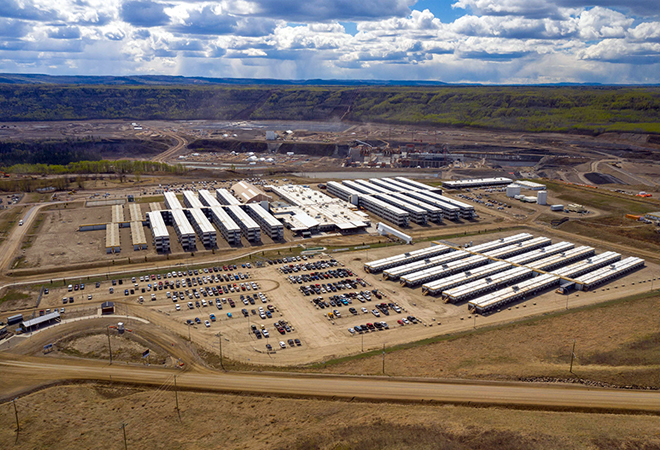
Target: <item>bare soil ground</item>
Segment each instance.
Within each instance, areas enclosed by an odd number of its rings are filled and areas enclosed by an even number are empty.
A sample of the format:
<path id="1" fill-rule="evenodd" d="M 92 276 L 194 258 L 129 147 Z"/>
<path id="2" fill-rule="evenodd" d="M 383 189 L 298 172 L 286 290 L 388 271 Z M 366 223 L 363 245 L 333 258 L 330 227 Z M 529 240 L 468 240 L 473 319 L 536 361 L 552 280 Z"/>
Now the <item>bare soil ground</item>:
<path id="1" fill-rule="evenodd" d="M 478 409 L 454 406 L 380 404 L 225 395 L 179 392 L 180 419 L 176 414 L 174 392 L 109 385 L 86 384 L 48 388 L 19 398 L 16 402 L 22 431 L 16 437 L 13 406 L 9 403 L 0 406 L 0 441 L 7 447 L 17 445 L 27 448 L 96 448 L 101 441 L 107 448 L 120 448 L 124 445 L 121 424 L 126 424 L 127 447 L 182 449 L 202 448 L 271 449 L 361 449 L 368 448 L 391 449 L 492 449 L 593 449 L 656 448 L 660 443 L 657 433 L 657 418 L 643 415 L 635 416 L 509 410 L 496 408 Z"/>

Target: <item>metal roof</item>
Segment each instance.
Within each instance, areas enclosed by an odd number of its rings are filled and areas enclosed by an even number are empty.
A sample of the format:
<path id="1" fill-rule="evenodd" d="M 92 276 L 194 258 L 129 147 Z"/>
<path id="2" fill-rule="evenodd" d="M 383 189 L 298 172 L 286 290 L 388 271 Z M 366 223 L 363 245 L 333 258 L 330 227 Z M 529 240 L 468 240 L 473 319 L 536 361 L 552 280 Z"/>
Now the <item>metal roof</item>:
<path id="1" fill-rule="evenodd" d="M 198 191 L 199 199 L 205 206 L 213 207 L 218 206 L 220 206 L 220 204 L 216 198 L 207 190 L 203 189 Z"/>
<path id="2" fill-rule="evenodd" d="M 224 189 L 216 189 L 216 195 L 217 199 L 221 204 L 226 205 L 239 205 L 240 201 L 233 196 L 228 190 Z"/>
<path id="3" fill-rule="evenodd" d="M 143 227 L 142 221 L 135 221 L 131 223 L 131 236 L 133 245 L 146 244 L 147 242 Z"/>
<path id="4" fill-rule="evenodd" d="M 164 196 L 165 204 L 167 208 L 172 210 L 177 209 L 182 209 L 182 205 L 181 204 L 176 196 L 176 194 L 172 192 L 165 192 Z"/>
<path id="5" fill-rule="evenodd" d="M 213 233 L 216 231 L 201 209 L 190 208 L 192 209 L 187 209 L 193 220 L 197 225 L 200 229 L 202 233 Z"/>
<path id="6" fill-rule="evenodd" d="M 260 189 L 253 185 L 244 181 L 241 181 L 232 186 L 232 188 L 237 198 L 239 198 L 243 203 L 247 203 L 256 200 L 271 200 L 272 198 L 266 194 Z"/>
<path id="7" fill-rule="evenodd" d="M 129 209 L 131 220 L 131 222 L 140 221 L 144 220 L 140 204 L 136 203 L 129 203 Z"/>
<path id="8" fill-rule="evenodd" d="M 239 232 L 240 230 L 239 226 L 235 222 L 227 213 L 224 208 L 220 206 L 210 208 L 213 215 L 228 231 L 232 231 Z"/>
<path id="9" fill-rule="evenodd" d="M 201 208 L 204 206 L 195 193 L 195 192 L 187 190 L 188 191 L 183 191 L 184 203 L 185 204 L 187 208 Z"/>
<path id="10" fill-rule="evenodd" d="M 53 312 L 28 320 L 22 322 L 22 327 L 27 328 L 55 319 L 60 318 L 60 312 Z"/>
<path id="11" fill-rule="evenodd" d="M 163 219 L 160 211 L 153 211 L 148 213 L 149 220 L 154 238 L 169 237 L 169 233 Z"/>
<path id="12" fill-rule="evenodd" d="M 112 208 L 112 222 L 115 223 L 124 222 L 124 215 L 123 206 L 121 205 L 113 205 Z"/>
<path id="13" fill-rule="evenodd" d="M 266 210 L 257 203 L 247 204 L 247 208 L 249 208 L 262 218 L 269 226 L 274 227 L 283 227 L 282 223 L 275 218 L 270 212 Z"/>
<path id="14" fill-rule="evenodd" d="M 248 229 L 258 229 L 260 228 L 256 222 L 238 205 L 230 205 L 225 207 L 225 209 L 232 212 L 236 217 L 236 219 L 243 223 Z"/>
<path id="15" fill-rule="evenodd" d="M 172 209 L 172 215 L 175 225 L 178 229 L 179 233 L 178 234 L 182 236 L 185 235 L 195 235 L 194 229 L 190 223 L 183 210 L 184 209 Z"/>
<path id="16" fill-rule="evenodd" d="M 106 248 L 113 248 L 120 246 L 119 223 L 109 223 L 106 227 Z"/>

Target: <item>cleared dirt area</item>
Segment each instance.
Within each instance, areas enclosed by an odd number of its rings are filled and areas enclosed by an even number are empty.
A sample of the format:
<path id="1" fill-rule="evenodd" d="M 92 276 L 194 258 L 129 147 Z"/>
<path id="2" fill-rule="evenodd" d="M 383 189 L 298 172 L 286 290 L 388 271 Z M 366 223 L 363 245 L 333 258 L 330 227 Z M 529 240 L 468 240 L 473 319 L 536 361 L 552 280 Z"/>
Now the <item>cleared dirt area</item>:
<path id="1" fill-rule="evenodd" d="M 479 409 L 455 406 L 432 406 L 291 399 L 179 392 L 180 419 L 175 409 L 174 392 L 143 389 L 119 386 L 90 384 L 49 388 L 17 399 L 21 431 L 16 437 L 14 411 L 10 402 L 0 406 L 0 442 L 27 448 L 94 448 L 102 441 L 107 448 L 124 448 L 122 422 L 125 426 L 128 447 L 181 449 L 204 448 L 279 449 L 361 449 L 368 448 L 391 449 L 493 449 L 592 449 L 657 448 L 657 417 L 506 410 L 498 408 Z"/>

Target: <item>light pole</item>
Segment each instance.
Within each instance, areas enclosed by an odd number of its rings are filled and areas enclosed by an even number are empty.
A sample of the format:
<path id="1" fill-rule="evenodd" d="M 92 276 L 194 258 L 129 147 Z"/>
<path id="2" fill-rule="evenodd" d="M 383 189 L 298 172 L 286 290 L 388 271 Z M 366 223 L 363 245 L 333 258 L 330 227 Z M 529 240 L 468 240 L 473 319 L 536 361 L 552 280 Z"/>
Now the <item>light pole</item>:
<path id="1" fill-rule="evenodd" d="M 112 355 L 111 342 L 109 330 L 110 330 L 110 325 L 108 325 L 107 328 L 107 333 L 109 350 L 110 364 L 111 366 L 112 364 Z"/>

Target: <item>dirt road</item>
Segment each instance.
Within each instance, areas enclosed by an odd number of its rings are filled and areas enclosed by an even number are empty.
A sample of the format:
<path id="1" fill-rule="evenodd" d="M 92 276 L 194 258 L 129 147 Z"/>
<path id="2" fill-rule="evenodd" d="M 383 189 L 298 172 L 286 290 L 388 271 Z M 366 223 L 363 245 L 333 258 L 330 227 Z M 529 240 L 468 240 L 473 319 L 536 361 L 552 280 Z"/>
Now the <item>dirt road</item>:
<path id="1" fill-rule="evenodd" d="M 155 156 L 152 160 L 158 162 L 165 162 L 169 158 L 173 156 L 180 150 L 184 148 L 187 144 L 187 140 L 175 134 L 162 132 L 166 136 L 170 137 L 176 141 L 176 145 L 165 151 Z"/>
<path id="2" fill-rule="evenodd" d="M 38 210 L 42 208 L 46 204 L 32 206 L 22 218 L 23 222 L 23 226 L 16 226 L 0 248 L 0 272 L 5 271 L 8 267 L 21 243 L 24 236 L 30 228 L 35 219 L 38 215 Z"/>
<path id="3" fill-rule="evenodd" d="M 177 385 L 182 388 L 199 389 L 206 391 L 256 393 L 316 397 L 420 402 L 427 401 L 459 403 L 528 406 L 544 408 L 565 408 L 631 411 L 660 412 L 660 392 L 615 390 L 559 385 L 527 385 L 510 383 L 461 383 L 410 381 L 369 377 L 299 376 L 267 374 L 182 372 L 175 370 L 113 366 L 102 363 L 53 359 L 47 362 L 36 358 L 25 358 L 5 353 L 0 356 L 3 378 L 22 377 L 25 383 L 36 385 L 62 380 L 95 380 L 156 385 L 170 384 L 173 376 L 177 375 Z M 18 393 L 4 391 L 4 398 Z"/>

